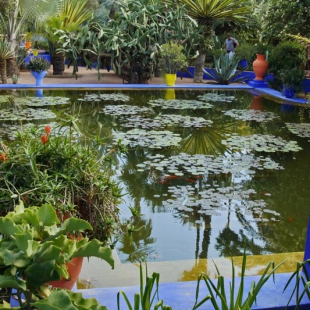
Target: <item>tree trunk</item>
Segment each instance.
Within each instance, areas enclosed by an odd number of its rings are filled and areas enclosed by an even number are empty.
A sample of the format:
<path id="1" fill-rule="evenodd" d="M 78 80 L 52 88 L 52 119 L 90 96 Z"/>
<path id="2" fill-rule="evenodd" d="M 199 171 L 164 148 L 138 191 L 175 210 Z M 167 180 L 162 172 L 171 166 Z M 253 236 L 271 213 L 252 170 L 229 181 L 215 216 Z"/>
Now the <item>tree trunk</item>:
<path id="1" fill-rule="evenodd" d="M 16 63 L 15 58 L 10 58 L 12 59 L 7 59 L 6 62 L 6 72 L 8 77 L 12 77 L 14 75 L 18 75 L 19 77 L 20 71 L 19 73 L 19 69 Z"/>
<path id="2" fill-rule="evenodd" d="M 204 52 L 200 51 L 200 53 L 196 60 L 194 72 L 194 83 L 202 83 L 203 81 L 203 69 L 205 64 L 206 52 Z"/>
<path id="3" fill-rule="evenodd" d="M 64 53 L 54 53 L 53 56 L 52 60 L 53 66 L 53 75 L 63 75 L 65 68 L 65 63 L 64 65 L 65 58 Z"/>
<path id="4" fill-rule="evenodd" d="M 0 75 L 2 83 L 3 84 L 7 84 L 7 80 L 6 67 L 6 59 L 0 58 Z"/>

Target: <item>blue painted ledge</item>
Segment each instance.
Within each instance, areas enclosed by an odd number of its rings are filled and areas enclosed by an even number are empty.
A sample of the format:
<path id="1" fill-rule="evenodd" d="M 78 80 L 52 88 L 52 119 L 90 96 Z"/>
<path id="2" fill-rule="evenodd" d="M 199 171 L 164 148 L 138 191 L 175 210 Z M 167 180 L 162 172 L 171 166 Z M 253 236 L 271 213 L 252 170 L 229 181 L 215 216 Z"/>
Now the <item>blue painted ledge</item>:
<path id="1" fill-rule="evenodd" d="M 271 278 L 267 281 L 259 293 L 256 304 L 254 303 L 251 309 L 256 310 L 284 310 L 288 302 L 294 286 L 294 281 L 283 294 L 283 290 L 291 274 L 289 273 L 275 274 L 275 284 Z M 165 305 L 171 306 L 173 310 L 189 310 L 193 308 L 195 302 L 196 286 L 197 282 L 195 281 L 185 282 L 163 283 L 159 284 L 159 298 L 164 301 Z M 82 293 L 85 298 L 96 298 L 100 304 L 105 306 L 110 310 L 117 310 L 117 293 L 120 291 L 124 291 L 132 304 L 135 293 L 139 293 L 139 286 L 133 286 L 131 287 L 100 288 L 77 290 L 77 291 Z M 252 281 L 258 282 L 260 276 L 247 276 L 245 279 L 245 292 L 244 296 L 246 297 Z M 207 288 L 204 282 L 200 282 L 200 290 L 199 301 L 208 294 Z M 303 310 L 310 309 L 310 303 L 306 296 L 299 306 L 299 310 Z M 210 301 L 208 301 L 199 309 L 206 310 L 214 310 L 214 309 Z M 225 279 L 226 292 L 229 292 L 229 284 L 232 279 L 226 278 Z M 291 310 L 295 309 L 295 299 L 294 297 L 287 310 Z M 128 309 L 122 296 L 120 310 Z M 236 277 L 235 282 L 237 289 L 241 279 Z"/>

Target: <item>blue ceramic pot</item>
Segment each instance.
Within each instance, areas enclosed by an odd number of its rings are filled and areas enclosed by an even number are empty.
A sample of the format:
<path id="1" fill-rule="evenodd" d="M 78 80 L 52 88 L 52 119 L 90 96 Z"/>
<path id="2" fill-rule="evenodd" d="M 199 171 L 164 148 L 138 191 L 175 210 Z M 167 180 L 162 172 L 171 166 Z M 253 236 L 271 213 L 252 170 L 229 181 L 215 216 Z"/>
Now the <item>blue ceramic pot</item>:
<path id="1" fill-rule="evenodd" d="M 35 77 L 36 81 L 36 86 L 40 86 L 43 85 L 43 79 L 47 72 L 47 71 L 38 72 L 36 71 L 31 71 L 30 73 Z"/>
<path id="2" fill-rule="evenodd" d="M 293 88 L 289 86 L 288 88 L 286 85 L 283 85 L 283 95 L 287 98 L 293 98 L 296 92 Z"/>
<path id="3" fill-rule="evenodd" d="M 241 60 L 240 60 L 238 64 L 240 68 L 242 68 L 243 69 L 248 67 L 248 61 L 245 59 Z"/>

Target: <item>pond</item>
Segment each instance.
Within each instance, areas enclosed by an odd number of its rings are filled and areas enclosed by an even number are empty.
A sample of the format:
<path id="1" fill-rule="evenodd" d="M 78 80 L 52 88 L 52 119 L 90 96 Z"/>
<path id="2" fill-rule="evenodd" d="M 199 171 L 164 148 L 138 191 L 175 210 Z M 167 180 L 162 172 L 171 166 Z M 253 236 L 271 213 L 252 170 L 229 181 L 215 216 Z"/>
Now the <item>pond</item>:
<path id="1" fill-rule="evenodd" d="M 59 120 L 73 115 L 77 117 L 78 126 L 83 133 L 105 137 L 108 146 L 121 138 L 129 151 L 118 156 L 113 163 L 113 176 L 123 187 L 123 201 L 120 205 L 123 221 L 132 216 L 129 207 L 143 216 L 131 218 L 131 224 L 137 228 L 131 239 L 126 235 L 116 245 L 118 256 L 123 263 L 136 261 L 145 257 L 147 261 L 169 261 L 242 255 L 245 239 L 249 254 L 265 254 L 303 251 L 309 213 L 310 189 L 310 131 L 309 110 L 303 107 L 283 105 L 244 91 L 156 91 L 119 91 L 46 90 L 42 91 L 25 91 L 3 92 L 1 98 L 13 96 L 14 100 L 1 99 L 0 131 L 3 136 L 10 138 L 21 123 L 36 122 L 52 125 Z M 16 103 L 22 104 L 28 108 L 15 112 Z"/>

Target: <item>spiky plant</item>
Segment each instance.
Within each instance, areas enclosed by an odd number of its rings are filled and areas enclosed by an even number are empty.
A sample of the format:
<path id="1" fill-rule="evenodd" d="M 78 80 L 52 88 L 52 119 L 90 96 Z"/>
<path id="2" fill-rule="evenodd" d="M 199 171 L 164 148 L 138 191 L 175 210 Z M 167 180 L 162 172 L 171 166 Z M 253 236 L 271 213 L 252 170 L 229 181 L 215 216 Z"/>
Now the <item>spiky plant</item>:
<path id="1" fill-rule="evenodd" d="M 15 53 L 11 43 L 5 39 L 4 40 L 0 40 L 0 73 L 2 84 L 7 84 L 6 63 L 6 60 L 14 57 L 15 55 Z"/>

